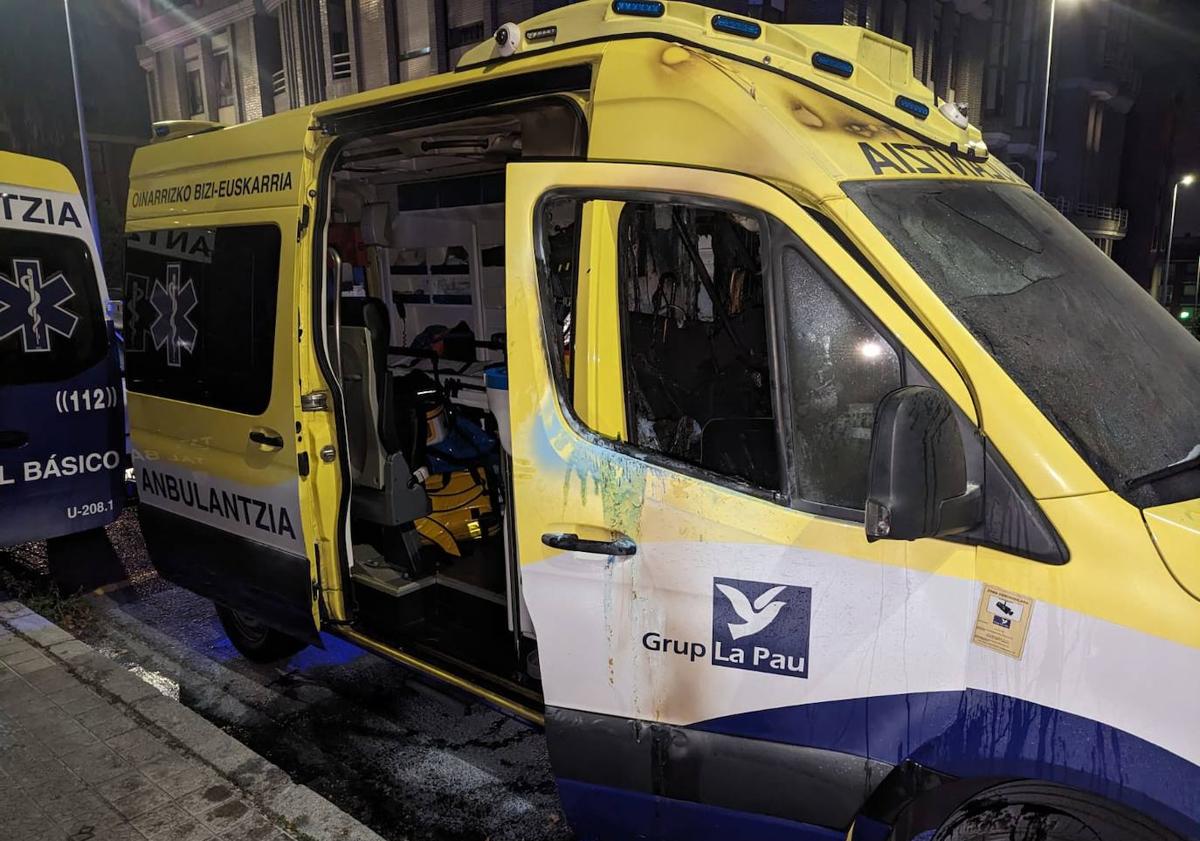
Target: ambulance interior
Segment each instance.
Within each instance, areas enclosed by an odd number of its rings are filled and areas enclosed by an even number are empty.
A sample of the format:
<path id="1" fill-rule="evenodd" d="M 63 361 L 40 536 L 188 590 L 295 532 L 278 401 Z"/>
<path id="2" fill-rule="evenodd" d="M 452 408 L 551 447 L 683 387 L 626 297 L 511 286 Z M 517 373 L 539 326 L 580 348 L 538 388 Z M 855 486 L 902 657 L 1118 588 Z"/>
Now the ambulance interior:
<path id="1" fill-rule="evenodd" d="M 330 357 L 342 383 L 352 483 L 349 528 L 353 552 L 351 582 L 362 631 L 429 659 L 471 673 L 479 683 L 509 695 L 538 698 L 536 648 L 517 586 L 516 551 L 506 523 L 510 460 L 501 439 L 507 433 L 504 253 L 504 184 L 506 164 L 515 160 L 574 157 L 583 149 L 584 126 L 577 106 L 556 98 L 519 104 L 433 125 L 381 131 L 343 145 L 333 171 L 329 213 L 326 315 Z"/>
<path id="2" fill-rule="evenodd" d="M 514 161 L 578 157 L 583 153 L 585 125 L 574 103 L 555 99 L 535 101 L 432 126 L 380 132 L 345 144 L 333 171 L 328 233 L 329 276 L 326 315 L 331 355 L 342 382 L 352 480 L 349 530 L 353 546 L 352 589 L 362 630 L 434 661 L 446 662 L 496 690 L 536 698 L 540 690 L 534 633 L 520 595 L 515 541 L 508 525 L 511 500 L 507 405 L 504 231 L 505 166 Z M 660 369 L 686 371 L 686 393 L 670 395 L 656 383 L 643 383 L 636 400 L 654 405 L 659 449 L 709 468 L 753 474 L 776 457 L 773 440 L 764 448 L 755 420 L 770 415 L 770 389 L 762 373 L 766 360 L 742 367 L 745 346 L 764 331 L 763 298 L 756 226 L 725 213 L 716 225 L 699 212 L 628 203 L 629 231 L 642 234 L 641 259 L 627 266 L 640 311 L 627 315 L 652 342 L 637 353 L 660 354 Z M 543 237 L 555 322 L 569 360 L 579 202 L 564 199 L 544 207 Z M 743 404 L 714 413 L 702 407 L 719 402 L 701 383 L 707 365 L 743 369 L 742 386 L 725 390 Z M 730 441 L 730 427 L 751 431 L 734 459 L 722 445 L 717 466 L 701 453 L 705 440 Z M 711 275 L 728 275 L 737 293 L 714 292 Z M 729 307 L 721 318 L 713 318 L 713 294 Z M 663 242 L 689 229 L 693 244 Z M 710 432 L 702 440 L 698 418 Z"/>

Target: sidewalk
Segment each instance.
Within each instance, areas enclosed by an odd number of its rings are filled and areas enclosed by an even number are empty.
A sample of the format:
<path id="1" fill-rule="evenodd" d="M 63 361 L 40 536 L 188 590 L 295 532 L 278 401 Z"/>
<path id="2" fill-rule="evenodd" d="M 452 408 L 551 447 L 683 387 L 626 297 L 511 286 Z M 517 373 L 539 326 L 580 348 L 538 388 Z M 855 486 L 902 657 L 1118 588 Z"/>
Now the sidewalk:
<path id="1" fill-rule="evenodd" d="M 382 841 L 379 836 L 304 786 L 293 784 L 284 772 L 190 710 L 16 601 L 0 601 L 0 821 L 5 837 L 27 841 L 345 841 Z"/>

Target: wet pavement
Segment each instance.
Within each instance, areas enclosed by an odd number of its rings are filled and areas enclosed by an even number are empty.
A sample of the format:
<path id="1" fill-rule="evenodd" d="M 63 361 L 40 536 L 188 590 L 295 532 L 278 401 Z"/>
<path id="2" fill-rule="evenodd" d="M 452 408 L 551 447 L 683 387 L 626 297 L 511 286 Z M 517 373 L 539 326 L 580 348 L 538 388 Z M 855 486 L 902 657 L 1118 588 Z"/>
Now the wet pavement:
<path id="1" fill-rule="evenodd" d="M 126 665 L 287 772 L 296 782 L 308 786 L 387 839 L 520 839 L 556 841 L 573 837 L 563 820 L 542 734 L 525 724 L 429 682 L 402 667 L 326 634 L 324 650 L 309 647 L 285 663 L 263 666 L 244 660 L 228 643 L 209 602 L 159 579 L 148 565 L 134 519 L 128 513 L 110 529 L 110 539 L 125 565 L 130 582 L 89 597 L 92 619 L 73 631 L 103 654 Z M 34 568 L 46 563 L 36 546 L 8 558 Z"/>

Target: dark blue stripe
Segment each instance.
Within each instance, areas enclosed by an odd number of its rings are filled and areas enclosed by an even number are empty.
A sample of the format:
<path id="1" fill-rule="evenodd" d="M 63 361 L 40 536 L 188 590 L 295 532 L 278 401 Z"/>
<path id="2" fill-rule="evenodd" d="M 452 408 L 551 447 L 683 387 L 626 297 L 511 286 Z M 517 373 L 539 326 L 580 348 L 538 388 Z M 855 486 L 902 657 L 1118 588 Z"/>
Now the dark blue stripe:
<path id="1" fill-rule="evenodd" d="M 0 463 L 5 479 L 0 486 L 0 547 L 98 528 L 112 522 L 120 512 L 125 496 L 124 467 L 126 448 L 126 428 L 118 353 L 110 326 L 108 351 L 103 359 L 76 375 L 58 382 L 0 385 L 0 430 L 16 430 L 28 434 L 28 444 L 17 449 L 0 449 Z M 38 462 L 42 469 L 52 455 L 57 460 L 110 451 L 120 453 L 122 463 L 115 469 L 81 473 L 29 482 L 22 481 L 24 462 Z M 107 402 L 109 387 L 116 399 L 110 407 L 103 410 L 60 412 L 56 403 L 58 392 L 103 390 Z M 112 510 L 87 516 L 71 518 L 67 511 L 89 504 L 112 501 Z"/>
<path id="2" fill-rule="evenodd" d="M 1200 838 L 1200 768 L 1165 749 L 1122 730 L 1049 707 L 980 690 L 871 697 L 765 710 L 719 718 L 692 726 L 696 729 L 839 751 L 896 764 L 908 758 L 942 772 L 962 777 L 1003 776 L 1050 780 L 1093 792 L 1142 812 L 1184 835 Z M 1178 722 L 1179 726 L 1198 726 L 1195 722 Z"/>
<path id="3" fill-rule="evenodd" d="M 845 833 L 775 818 L 559 778 L 558 787 L 563 808 L 580 841 L 630 841 L 636 839 L 659 841 L 812 841 L 843 841 Z"/>

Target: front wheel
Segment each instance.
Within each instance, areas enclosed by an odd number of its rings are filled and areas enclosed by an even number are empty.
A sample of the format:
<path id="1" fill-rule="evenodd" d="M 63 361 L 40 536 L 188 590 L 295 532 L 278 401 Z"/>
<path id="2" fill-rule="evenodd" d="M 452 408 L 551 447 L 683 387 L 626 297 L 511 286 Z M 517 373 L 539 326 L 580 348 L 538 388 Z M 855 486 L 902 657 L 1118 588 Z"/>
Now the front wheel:
<path id="1" fill-rule="evenodd" d="M 269 663 L 289 657 L 305 648 L 306 643 L 269 627 L 256 618 L 220 605 L 215 605 L 217 615 L 233 646 L 246 658 L 257 663 Z"/>
<path id="2" fill-rule="evenodd" d="M 1139 814 L 1090 794 L 1062 787 L 1029 782 L 1014 782 L 1000 785 L 984 791 L 951 815 L 933 836 L 934 841 L 1179 841 L 1178 836 Z"/>

